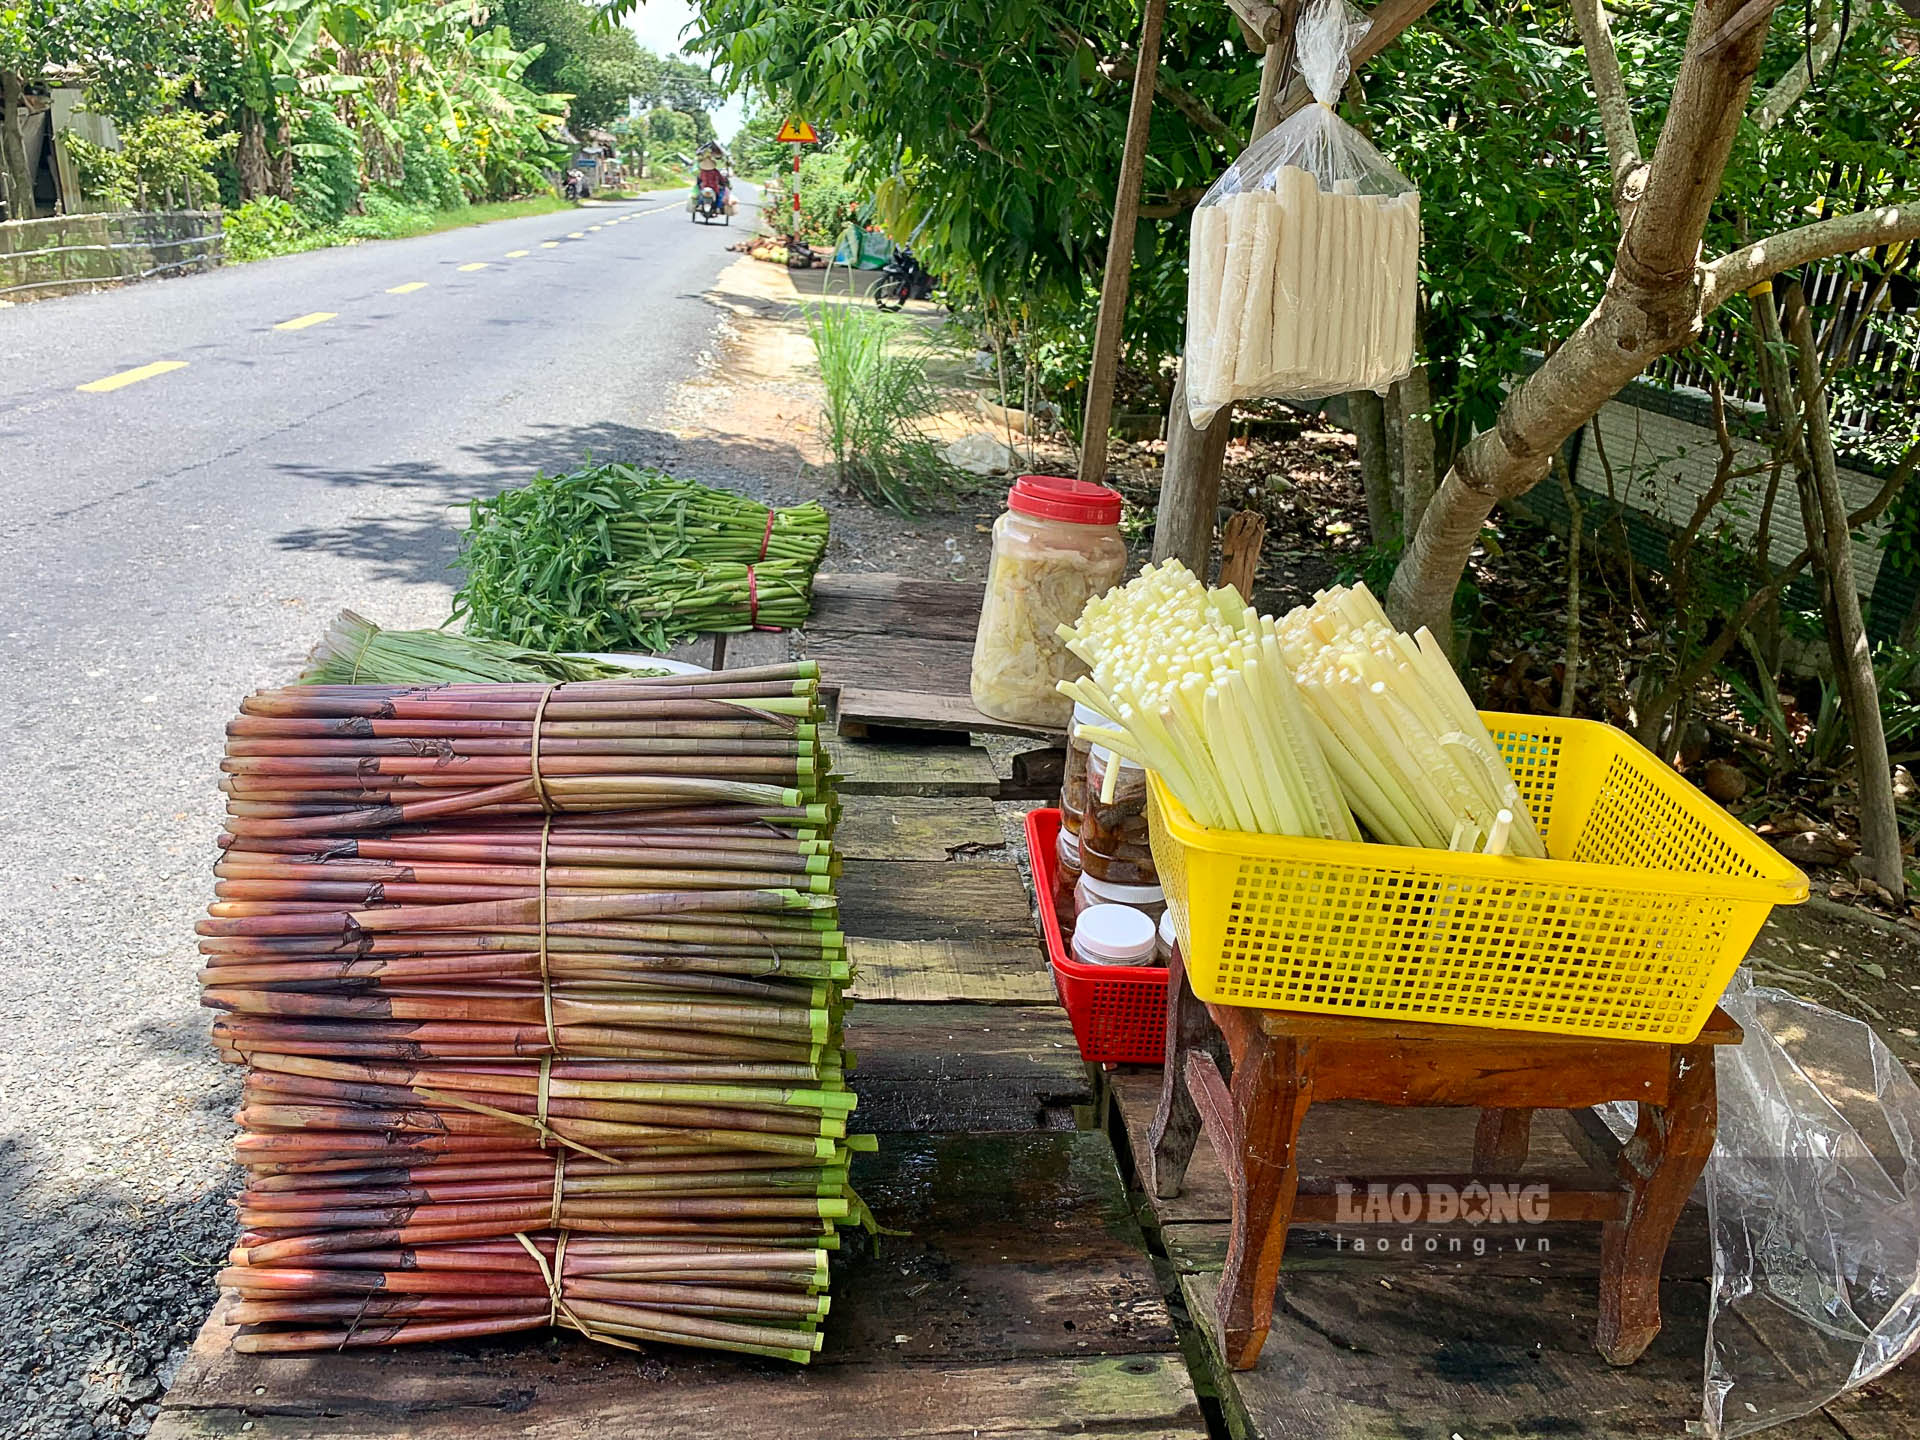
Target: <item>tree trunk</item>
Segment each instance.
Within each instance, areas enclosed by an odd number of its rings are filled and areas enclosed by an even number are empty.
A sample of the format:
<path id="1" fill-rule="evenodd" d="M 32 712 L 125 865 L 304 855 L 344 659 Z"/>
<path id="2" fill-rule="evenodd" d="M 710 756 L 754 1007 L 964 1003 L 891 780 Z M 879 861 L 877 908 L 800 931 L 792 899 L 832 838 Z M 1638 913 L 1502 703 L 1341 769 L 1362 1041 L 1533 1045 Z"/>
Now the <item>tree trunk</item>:
<path id="1" fill-rule="evenodd" d="M 4 219 L 34 219 L 36 209 L 33 197 L 33 175 L 28 163 L 20 123 L 20 111 L 24 101 L 25 78 L 16 71 L 0 67 L 0 157 L 7 181 L 5 198 L 8 203 Z"/>
<path id="2" fill-rule="evenodd" d="M 1417 532 L 1434 490 L 1435 468 L 1435 434 L 1430 412 L 1431 398 L 1427 369 L 1420 363 L 1397 385 L 1401 460 L 1400 498 L 1405 541 L 1410 543 Z"/>
<path id="3" fill-rule="evenodd" d="M 1224 455 L 1230 434 L 1233 404 L 1224 405 L 1204 432 L 1193 427 L 1185 397 L 1183 363 L 1169 408 L 1153 556 L 1156 561 L 1177 557 L 1204 580 L 1207 572 Z M 1280 0 L 1285 23 L 1280 38 L 1268 43 L 1262 60 L 1261 84 L 1251 136 L 1257 140 L 1279 123 L 1279 101 L 1293 56 L 1292 17 L 1296 0 Z"/>
<path id="4" fill-rule="evenodd" d="M 1155 562 L 1176 557 L 1203 580 L 1208 573 L 1224 454 L 1230 435 L 1231 405 L 1224 407 L 1204 432 L 1193 427 L 1186 402 L 1183 365 L 1170 405 L 1153 551 Z"/>
<path id="5" fill-rule="evenodd" d="M 1656 357 L 1688 342 L 1700 329 L 1700 289 L 1697 264 L 1701 237 L 1738 129 L 1766 37 L 1766 4 L 1754 15 L 1737 0 L 1698 0 L 1662 136 L 1649 164 L 1644 191 L 1626 224 L 1605 294 L 1573 334 L 1509 392 L 1494 426 L 1476 435 L 1460 453 L 1429 505 L 1393 580 L 1387 607 L 1403 629 L 1425 624 L 1446 643 L 1452 598 L 1481 529 L 1497 502 L 1524 493 L 1545 477 L 1557 448 Z"/>
<path id="6" fill-rule="evenodd" d="M 1160 57 L 1166 0 L 1147 0 L 1142 26 L 1091 357 L 1083 421 L 1079 478 L 1083 483 L 1104 484 L 1106 477 L 1113 394 L 1121 344 L 1138 220 L 1140 197 L 1150 129 L 1153 93 Z"/>
<path id="7" fill-rule="evenodd" d="M 264 117 L 257 111 L 243 107 L 239 112 L 239 139 L 235 152 L 235 163 L 239 178 L 240 196 L 243 203 L 270 193 L 269 161 L 266 148 Z"/>
<path id="8" fill-rule="evenodd" d="M 1796 283 L 1787 294 L 1785 306 L 1805 416 L 1805 435 L 1818 510 L 1817 517 L 1808 517 L 1809 542 L 1818 525 L 1825 553 L 1836 677 L 1850 723 L 1862 822 L 1862 849 L 1854 865 L 1900 901 L 1905 897 L 1904 867 L 1879 695 L 1855 580 L 1848 513 L 1839 485 L 1820 361 L 1804 296 Z"/>
<path id="9" fill-rule="evenodd" d="M 271 169 L 273 191 L 281 198 L 291 203 L 294 197 L 294 160 L 293 143 L 290 123 L 283 117 L 275 129 L 275 144 Z"/>
<path id="10" fill-rule="evenodd" d="M 1346 396 L 1349 418 L 1355 433 L 1372 540 L 1374 547 L 1385 545 L 1398 529 L 1394 500 L 1385 405 L 1381 397 L 1370 391 L 1352 391 Z"/>

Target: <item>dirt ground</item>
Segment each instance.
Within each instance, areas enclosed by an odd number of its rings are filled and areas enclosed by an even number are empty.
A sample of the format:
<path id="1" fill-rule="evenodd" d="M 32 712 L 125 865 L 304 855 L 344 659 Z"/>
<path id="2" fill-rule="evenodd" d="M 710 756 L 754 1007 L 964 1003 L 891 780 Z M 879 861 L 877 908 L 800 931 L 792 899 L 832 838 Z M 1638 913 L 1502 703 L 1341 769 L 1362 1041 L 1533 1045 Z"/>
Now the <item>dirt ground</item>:
<path id="1" fill-rule="evenodd" d="M 684 454 L 717 462 L 693 467 L 782 504 L 818 498 L 833 512 L 828 568 L 908 573 L 925 578 L 985 579 L 992 522 L 1003 507 L 1007 476 L 987 477 L 949 509 L 908 518 L 875 507 L 834 482 L 819 423 L 822 395 L 801 303 L 861 303 L 869 277 L 838 270 L 794 272 L 744 256 L 722 273 L 707 298 L 727 315 L 698 375 L 675 395 L 667 416 Z M 1229 446 L 1222 488 L 1222 510 L 1257 509 L 1269 525 L 1254 599 L 1265 611 L 1282 610 L 1359 571 L 1370 539 L 1352 436 L 1318 418 L 1280 413 L 1253 424 Z M 1828 897 L 1838 877 L 1821 874 L 1807 906 L 1776 910 L 1752 952 L 1758 979 L 1869 1020 L 1903 1063 L 1920 1075 L 1920 920 L 1895 920 Z M 1129 502 L 1124 526 L 1141 560 L 1149 543 L 1164 443 L 1156 439 L 1115 443 L 1110 458 L 1114 482 Z M 995 426 L 982 408 L 990 382 L 965 375 L 964 337 L 947 336 L 957 358 L 936 377 L 949 386 L 954 406 L 931 426 L 941 440 L 983 430 L 1027 448 L 1025 437 Z M 1077 456 L 1057 439 L 1033 443 L 1027 469 L 1072 474 Z M 933 305 L 910 307 L 932 336 L 942 335 L 944 314 Z M 989 746 L 1001 764 L 1021 745 L 989 737 Z"/>

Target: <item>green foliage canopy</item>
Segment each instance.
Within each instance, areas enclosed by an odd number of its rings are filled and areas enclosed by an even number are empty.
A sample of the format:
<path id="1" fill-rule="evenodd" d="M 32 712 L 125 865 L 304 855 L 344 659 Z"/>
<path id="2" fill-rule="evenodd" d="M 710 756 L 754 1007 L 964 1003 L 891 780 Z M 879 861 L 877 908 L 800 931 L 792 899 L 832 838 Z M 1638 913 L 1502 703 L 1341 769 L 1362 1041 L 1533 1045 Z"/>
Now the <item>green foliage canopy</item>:
<path id="1" fill-rule="evenodd" d="M 533 89 L 570 95 L 569 121 L 576 134 L 587 128 L 604 128 L 627 114 L 629 97 L 647 99 L 658 93 L 662 83 L 662 60 L 640 46 L 632 31 L 597 23 L 598 9 L 582 0 L 506 0 L 491 12 L 493 19 L 506 26 L 520 48 L 543 47 L 526 72 L 526 81 Z"/>
<path id="2" fill-rule="evenodd" d="M 807 118 L 846 137 L 853 176 L 878 190 L 890 229 L 902 238 L 913 231 L 932 268 L 1003 315 L 1033 304 L 1077 308 L 1103 263 L 1122 146 L 1138 17 L 1132 5 L 1093 0 L 949 0 L 885 13 L 860 0 L 705 0 L 691 47 L 714 57 L 727 83 L 782 97 Z M 1240 148 L 1257 91 L 1258 73 L 1227 8 L 1213 0 L 1172 0 L 1161 74 L 1212 121 L 1205 127 L 1184 108 L 1157 106 L 1144 187 L 1149 214 L 1137 237 L 1131 337 L 1166 354 L 1177 348 L 1184 292 L 1185 210 Z"/>

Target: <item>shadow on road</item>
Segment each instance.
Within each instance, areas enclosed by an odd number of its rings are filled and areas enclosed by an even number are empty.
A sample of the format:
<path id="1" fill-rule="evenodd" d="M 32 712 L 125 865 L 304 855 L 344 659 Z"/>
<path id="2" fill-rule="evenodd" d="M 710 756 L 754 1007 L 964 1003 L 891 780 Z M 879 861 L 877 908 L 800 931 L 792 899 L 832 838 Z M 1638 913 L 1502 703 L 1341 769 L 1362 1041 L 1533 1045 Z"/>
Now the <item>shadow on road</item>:
<path id="1" fill-rule="evenodd" d="M 357 516 L 339 525 L 296 528 L 275 538 L 279 549 L 331 555 L 370 566 L 375 579 L 443 583 L 457 578 L 448 573 L 457 557 L 465 503 L 526 482 L 539 473 L 563 472 L 589 460 L 651 466 L 765 499 L 792 500 L 793 481 L 805 464 L 798 450 L 780 443 L 739 439 L 683 439 L 667 431 L 605 422 L 589 426 L 542 426 L 525 433 L 479 441 L 463 447 L 447 464 L 403 462 L 349 470 L 310 464 L 277 466 L 282 473 L 342 488 L 383 492 L 383 513 Z"/>
<path id="2" fill-rule="evenodd" d="M 34 1193 L 33 1178 L 46 1167 L 39 1141 L 27 1134 L 0 1134 L 0 1331 L 0 1435 L 26 1440 L 63 1440 L 80 1434 L 110 1440 L 145 1432 L 157 1401 L 216 1296 L 212 1282 L 236 1226 L 226 1200 L 234 1181 L 222 1173 L 184 1191 L 157 1183 L 145 1190 L 106 1180 L 55 1202 Z M 221 1085 L 210 1096 L 228 1111 L 238 1086 Z"/>

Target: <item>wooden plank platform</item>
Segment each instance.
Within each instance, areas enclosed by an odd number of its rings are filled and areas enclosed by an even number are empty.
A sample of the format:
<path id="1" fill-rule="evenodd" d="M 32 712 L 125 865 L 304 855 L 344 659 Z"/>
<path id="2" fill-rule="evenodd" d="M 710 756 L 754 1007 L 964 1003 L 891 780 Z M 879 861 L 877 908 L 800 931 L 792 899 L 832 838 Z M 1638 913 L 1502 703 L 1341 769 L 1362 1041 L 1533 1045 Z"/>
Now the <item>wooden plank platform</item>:
<path id="1" fill-rule="evenodd" d="M 959 853 L 997 852 L 1006 849 L 1006 836 L 992 803 L 982 796 L 941 798 L 907 795 L 881 797 L 861 793 L 843 798 L 844 813 L 834 836 L 835 851 L 846 860 L 947 861 Z"/>
<path id="2" fill-rule="evenodd" d="M 154 1427 L 156 1437 L 475 1440 L 596 1434 L 741 1440 L 870 1440 L 1079 1435 L 1205 1440 L 1207 1428 L 1107 1136 L 1089 1129 L 1095 1091 L 1054 995 L 1023 883 L 991 801 L 1003 788 L 990 758 L 963 737 L 919 743 L 840 743 L 833 747 L 843 784 L 841 916 L 859 976 L 847 1031 L 861 1129 L 883 1135 L 880 1153 L 857 1157 L 856 1183 L 893 1236 L 850 1237 L 834 1268 L 835 1307 L 820 1360 L 806 1369 L 656 1345 L 638 1356 L 555 1331 L 469 1344 L 277 1359 L 236 1355 L 218 1312 L 205 1326 Z M 854 634 L 898 628 L 901 595 L 926 603 L 926 634 L 957 643 L 970 638 L 979 602 L 939 583 L 886 580 L 825 587 L 822 608 Z M 691 641 L 675 657 L 729 669 L 786 659 L 792 636 L 757 632 Z"/>
<path id="3" fill-rule="evenodd" d="M 840 793 L 845 797 L 868 795 L 997 797 L 1001 788 L 1000 778 L 985 749 L 975 744 L 931 745 L 900 742 L 842 741 L 829 750 L 835 773 L 840 776 Z"/>
<path id="4" fill-rule="evenodd" d="M 854 1240 L 836 1265 L 835 1302 L 822 1355 L 808 1368 L 651 1345 L 635 1354 L 556 1333 L 481 1342 L 294 1357 L 246 1357 L 230 1350 L 231 1330 L 217 1317 L 203 1329 L 151 1432 L 156 1440 L 227 1436 L 229 1440 L 466 1440 L 470 1437 L 636 1436 L 651 1440 L 774 1437 L 819 1440 L 1057 1436 L 1064 1418 L 1076 1435 L 1204 1440 L 1207 1431 L 1175 1342 L 1169 1311 L 1140 1241 L 1104 1136 L 1083 1132 L 989 1137 L 950 1135 L 901 1137 L 858 1161 L 854 1180 L 884 1226 L 909 1233 Z"/>
<path id="5" fill-rule="evenodd" d="M 1038 946 L 1029 941 L 930 941 L 854 938 L 849 941 L 849 954 L 855 966 L 855 978 L 847 993 L 861 1003 L 951 1003 L 1049 1005 L 1057 999 L 1052 975 Z"/>
<path id="6" fill-rule="evenodd" d="M 1068 1129 L 1091 1123 L 1094 1093 L 1064 1012 L 1057 1005 L 1027 1006 L 964 1004 L 880 1004 L 855 1007 L 846 1024 L 846 1043 L 857 1062 L 850 1081 L 859 1098 L 857 1128 L 891 1132 L 960 1130 L 978 1132 Z"/>
<path id="7" fill-rule="evenodd" d="M 836 696 L 838 733 L 845 739 L 908 731 L 1012 734 L 1059 740 L 1059 729 L 998 720 L 978 710 L 970 696 L 971 657 L 984 589 L 981 584 L 920 580 L 893 574 L 822 574 L 815 579 L 813 614 L 802 636 L 807 655 L 820 661 L 822 690 Z"/>

